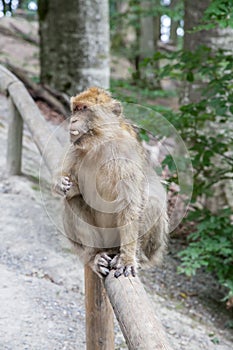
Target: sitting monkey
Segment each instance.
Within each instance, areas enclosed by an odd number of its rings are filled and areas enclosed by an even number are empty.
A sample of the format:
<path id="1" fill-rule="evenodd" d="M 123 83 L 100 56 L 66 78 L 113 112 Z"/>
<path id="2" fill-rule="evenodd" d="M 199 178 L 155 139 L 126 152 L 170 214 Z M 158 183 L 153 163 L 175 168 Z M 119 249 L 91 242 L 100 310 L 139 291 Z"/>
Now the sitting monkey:
<path id="1" fill-rule="evenodd" d="M 64 196 L 64 207 L 63 220 L 65 233 L 75 246 L 78 254 L 85 264 L 91 264 L 93 269 L 101 276 L 106 276 L 111 269 L 115 269 L 115 277 L 131 275 L 135 276 L 138 265 L 151 265 L 159 263 L 166 247 L 168 232 L 168 221 L 166 209 L 166 194 L 155 172 L 150 166 L 143 148 L 138 140 L 132 127 L 124 121 L 121 103 L 112 98 L 110 94 L 101 88 L 93 87 L 71 98 L 70 139 L 71 143 L 62 160 L 62 165 L 54 186 L 55 191 Z"/>

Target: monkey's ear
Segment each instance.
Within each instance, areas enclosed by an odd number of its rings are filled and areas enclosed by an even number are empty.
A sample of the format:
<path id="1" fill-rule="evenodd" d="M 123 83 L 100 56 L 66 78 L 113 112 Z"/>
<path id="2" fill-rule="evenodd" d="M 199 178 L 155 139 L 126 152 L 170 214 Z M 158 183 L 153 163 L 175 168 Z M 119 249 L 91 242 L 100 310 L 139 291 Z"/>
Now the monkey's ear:
<path id="1" fill-rule="evenodd" d="M 112 111 L 118 118 L 122 113 L 122 106 L 120 102 L 118 101 L 114 101 L 113 108 L 112 107 Z"/>

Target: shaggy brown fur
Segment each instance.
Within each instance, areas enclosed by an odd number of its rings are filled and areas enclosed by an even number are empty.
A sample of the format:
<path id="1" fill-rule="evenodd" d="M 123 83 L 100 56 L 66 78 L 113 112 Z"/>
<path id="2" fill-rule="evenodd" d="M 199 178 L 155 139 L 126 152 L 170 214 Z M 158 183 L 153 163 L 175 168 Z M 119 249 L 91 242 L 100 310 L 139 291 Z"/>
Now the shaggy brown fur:
<path id="1" fill-rule="evenodd" d="M 55 185 L 55 190 L 59 193 L 64 195 L 64 229 L 68 237 L 74 244 L 83 262 L 92 264 L 98 274 L 106 275 L 112 267 L 115 271 L 115 276 L 126 275 L 134 275 L 138 264 L 154 264 L 160 261 L 166 246 L 168 230 L 168 223 L 166 209 L 166 194 L 155 172 L 150 167 L 143 149 L 132 127 L 124 121 L 120 102 L 113 99 L 109 93 L 102 89 L 93 87 L 76 96 L 71 98 L 71 104 L 70 137 L 71 143 L 62 160 L 62 167 Z"/>

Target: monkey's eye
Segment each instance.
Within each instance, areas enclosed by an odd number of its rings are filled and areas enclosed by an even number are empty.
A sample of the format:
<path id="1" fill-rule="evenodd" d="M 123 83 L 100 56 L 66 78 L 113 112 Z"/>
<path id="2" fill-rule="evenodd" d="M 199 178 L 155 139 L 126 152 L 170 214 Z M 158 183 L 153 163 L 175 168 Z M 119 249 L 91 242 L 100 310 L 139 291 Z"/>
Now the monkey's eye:
<path id="1" fill-rule="evenodd" d="M 73 108 L 73 112 L 75 112 L 82 111 L 87 109 L 87 106 L 85 105 L 77 105 Z"/>

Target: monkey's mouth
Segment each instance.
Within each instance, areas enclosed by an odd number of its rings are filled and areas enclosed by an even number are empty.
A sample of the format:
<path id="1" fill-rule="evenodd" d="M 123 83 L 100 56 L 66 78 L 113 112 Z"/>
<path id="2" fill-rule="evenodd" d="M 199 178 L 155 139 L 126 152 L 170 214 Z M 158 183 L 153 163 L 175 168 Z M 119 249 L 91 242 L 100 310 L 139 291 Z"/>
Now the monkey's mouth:
<path id="1" fill-rule="evenodd" d="M 78 129 L 74 130 L 70 130 L 70 139 L 73 144 L 79 144 L 84 138 L 85 137 L 91 134 L 91 130 L 89 129 L 83 129 L 77 130 Z"/>

